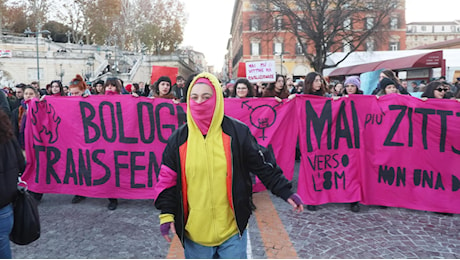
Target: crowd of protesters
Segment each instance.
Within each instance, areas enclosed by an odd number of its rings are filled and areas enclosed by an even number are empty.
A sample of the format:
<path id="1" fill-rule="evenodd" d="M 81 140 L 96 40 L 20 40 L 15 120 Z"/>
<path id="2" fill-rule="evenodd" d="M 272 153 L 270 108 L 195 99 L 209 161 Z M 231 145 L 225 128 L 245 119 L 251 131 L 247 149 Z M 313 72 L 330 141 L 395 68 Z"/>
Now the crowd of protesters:
<path id="1" fill-rule="evenodd" d="M 10 118 L 9 122 L 0 123 L 0 135 L 7 137 L 5 142 L 0 141 L 0 146 L 8 145 L 10 150 L 25 148 L 24 136 L 29 100 L 34 98 L 43 99 L 47 96 L 74 96 L 87 97 L 91 95 L 106 95 L 109 100 L 111 95 L 129 94 L 138 97 L 142 97 L 172 99 L 174 103 L 195 103 L 187 100 L 187 93 L 190 85 L 193 91 L 194 84 L 200 85 L 200 92 L 194 91 L 201 95 L 216 96 L 218 101 L 227 98 L 255 98 L 272 97 L 281 102 L 285 99 L 293 99 L 298 94 L 307 94 L 328 97 L 335 99 L 349 95 L 363 94 L 361 81 L 359 76 L 350 76 L 341 81 L 330 81 L 320 73 L 310 72 L 304 77 L 296 79 L 282 75 L 276 75 L 276 81 L 267 83 L 259 82 L 252 83 L 247 78 L 238 78 L 229 82 L 219 82 L 212 76 L 200 74 L 195 79 L 196 74 L 190 75 L 187 79 L 180 75 L 175 78 L 174 86 L 170 77 L 162 76 L 151 85 L 139 82 L 125 84 L 122 79 L 114 77 L 96 81 L 89 84 L 80 75 L 76 75 L 67 85 L 58 80 L 53 80 L 42 89 L 36 81 L 29 84 L 21 83 L 12 88 L 6 87 L 0 90 L 0 119 Z M 420 81 L 410 81 L 398 79 L 395 73 L 390 70 L 383 70 L 380 74 L 378 84 L 373 88 L 372 95 L 381 96 L 395 93 L 403 95 L 409 95 L 413 92 L 421 92 L 421 97 L 424 101 L 429 98 L 446 99 L 456 99 L 460 102 L 460 78 L 454 83 L 446 81 L 445 77 L 441 77 L 430 82 Z M 109 198 L 108 210 L 116 210 L 118 203 L 117 198 Z M 295 207 L 300 207 L 302 201 L 290 193 L 290 203 Z M 162 233 L 168 241 L 170 224 L 162 223 Z M 352 212 L 360 212 L 359 202 L 354 202 L 349 205 Z M 86 198 L 80 195 L 75 195 L 71 202 L 77 204 Z M 0 210 L 11 210 L 10 204 L 2 202 Z M 43 194 L 31 192 L 37 200 L 41 200 Z M 311 211 L 318 210 L 316 205 L 307 205 L 307 209 Z M 239 232 L 233 230 L 226 238 L 231 237 Z M 23 170 L 24 166 L 22 162 L 17 168 Z M 21 154 L 17 153 L 19 162 L 21 162 Z M 157 207 L 164 208 L 161 204 Z"/>

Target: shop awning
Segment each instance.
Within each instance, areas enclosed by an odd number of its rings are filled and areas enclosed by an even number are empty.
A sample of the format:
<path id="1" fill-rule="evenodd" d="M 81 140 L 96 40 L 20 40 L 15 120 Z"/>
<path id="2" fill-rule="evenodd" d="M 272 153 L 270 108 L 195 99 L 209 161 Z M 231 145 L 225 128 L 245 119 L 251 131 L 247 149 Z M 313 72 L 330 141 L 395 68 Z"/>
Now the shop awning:
<path id="1" fill-rule="evenodd" d="M 435 51 L 433 52 L 415 55 L 399 58 L 357 65 L 339 68 L 332 71 L 328 76 L 339 76 L 354 75 L 377 70 L 382 69 L 400 70 L 418 68 L 433 68 L 442 67 L 443 55 L 443 51 Z"/>

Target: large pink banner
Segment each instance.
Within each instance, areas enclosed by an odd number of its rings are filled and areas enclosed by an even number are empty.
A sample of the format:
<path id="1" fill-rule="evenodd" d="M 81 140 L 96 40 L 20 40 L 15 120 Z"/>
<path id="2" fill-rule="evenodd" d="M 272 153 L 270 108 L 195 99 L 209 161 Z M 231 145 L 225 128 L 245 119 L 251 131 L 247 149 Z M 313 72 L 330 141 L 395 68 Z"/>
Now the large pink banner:
<path id="1" fill-rule="evenodd" d="M 115 96 L 64 97 L 46 97 L 44 102 L 31 101 L 27 125 L 26 149 L 28 165 L 23 177 L 28 182 L 30 190 L 42 193 L 62 193 L 104 198 L 111 197 L 133 199 L 144 199 L 153 198 L 152 193 L 166 143 L 171 133 L 186 121 L 185 104 L 175 105 L 169 100 L 162 99 L 136 98 L 126 95 Z M 279 103 L 268 97 L 267 99 L 225 99 L 226 114 L 241 120 L 248 125 L 260 144 L 273 149 L 287 177 L 292 180 L 294 169 L 294 158 L 297 129 L 296 120 L 291 120 L 295 102 Z M 258 182 L 254 187 L 257 191 L 264 188 Z"/>
<path id="2" fill-rule="evenodd" d="M 298 192 L 307 204 L 313 205 L 334 202 L 347 202 L 360 201 L 365 204 L 380 205 L 443 212 L 460 213 L 459 205 L 460 174 L 458 170 L 460 163 L 460 103 L 454 100 L 433 100 L 424 101 L 413 97 L 394 94 L 381 97 L 356 95 L 336 100 L 321 97 L 305 96 L 297 98 L 297 111 L 300 122 L 300 140 L 302 156 L 299 178 Z"/>
<path id="3" fill-rule="evenodd" d="M 432 99 L 424 101 L 417 98 L 399 95 L 382 96 L 378 101 L 373 97 L 367 98 L 365 103 L 359 105 L 365 112 L 361 117 L 363 132 L 363 171 L 362 175 L 363 189 L 363 203 L 442 212 L 460 213 L 460 180 L 460 103 L 454 100 L 448 100 Z"/>
<path id="4" fill-rule="evenodd" d="M 26 144 L 27 166 L 23 179 L 28 182 L 29 190 L 42 193 L 63 193 L 105 198 L 109 197 L 133 199 L 142 199 L 153 198 L 153 191 L 164 148 L 169 137 L 186 119 L 183 106 L 174 104 L 169 100 L 160 99 L 138 98 L 127 95 L 72 97 L 46 97 L 44 102 L 31 101 L 27 120 L 26 135 Z"/>
<path id="5" fill-rule="evenodd" d="M 421 100 L 417 98 L 395 94 L 377 98 L 373 96 L 353 95 L 335 100 L 328 98 L 306 95 L 299 95 L 293 100 L 280 103 L 270 98 L 236 99 L 225 99 L 225 113 L 238 119 L 247 124 L 260 144 L 272 148 L 280 165 L 288 179 L 293 178 L 295 146 L 298 137 L 302 154 L 298 182 L 298 191 L 305 203 L 313 205 L 336 202 L 349 202 L 360 201 L 365 204 L 380 205 L 444 212 L 458 213 L 460 182 L 460 103 L 454 100 Z M 75 97 L 57 98 L 48 96 L 44 102 L 31 102 L 26 131 L 26 149 L 28 165 L 24 177 L 32 191 L 47 193 L 63 193 L 97 197 L 113 197 L 133 199 L 151 198 L 164 147 L 170 134 L 186 121 L 184 104 L 175 105 L 170 100 L 139 98 L 128 96 L 94 96 L 86 98 Z M 254 189 L 262 189 L 259 182 Z"/>

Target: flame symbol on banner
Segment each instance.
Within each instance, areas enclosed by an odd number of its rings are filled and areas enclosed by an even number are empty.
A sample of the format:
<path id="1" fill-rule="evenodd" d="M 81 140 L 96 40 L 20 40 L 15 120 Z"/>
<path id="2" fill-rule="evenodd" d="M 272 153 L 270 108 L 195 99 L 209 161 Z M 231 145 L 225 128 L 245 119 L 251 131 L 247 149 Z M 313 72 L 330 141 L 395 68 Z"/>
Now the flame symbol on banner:
<path id="1" fill-rule="evenodd" d="M 58 129 L 62 119 L 58 115 L 57 117 L 54 107 L 45 100 L 40 102 L 38 101 L 34 102 L 36 108 L 32 110 L 32 116 L 31 121 L 34 126 L 38 129 L 38 137 L 34 131 L 33 137 L 37 142 L 43 143 L 45 139 L 49 144 L 53 144 L 57 141 L 59 136 L 58 133 Z M 41 111 L 44 110 L 46 114 Z M 39 116 L 41 120 L 37 117 Z"/>

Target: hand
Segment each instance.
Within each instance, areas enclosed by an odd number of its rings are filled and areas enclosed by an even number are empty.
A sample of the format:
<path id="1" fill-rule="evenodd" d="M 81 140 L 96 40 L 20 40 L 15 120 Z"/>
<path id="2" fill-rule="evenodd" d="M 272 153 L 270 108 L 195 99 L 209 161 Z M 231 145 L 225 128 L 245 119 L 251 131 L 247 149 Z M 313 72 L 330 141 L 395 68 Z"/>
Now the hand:
<path id="1" fill-rule="evenodd" d="M 295 98 L 296 96 L 296 94 L 291 94 L 288 96 L 288 100 L 291 100 Z"/>
<path id="2" fill-rule="evenodd" d="M 160 230 L 162 235 L 165 239 L 167 242 L 171 242 L 172 240 L 169 236 L 169 232 L 170 228 L 172 232 L 174 235 L 176 232 L 174 224 L 174 222 L 168 222 L 160 225 Z"/>
<path id="3" fill-rule="evenodd" d="M 337 96 L 333 96 L 332 98 L 335 102 L 335 100 L 338 100 L 342 97 Z M 345 96 L 348 97 L 348 95 Z"/>
<path id="4" fill-rule="evenodd" d="M 176 104 L 180 104 L 180 99 L 174 98 L 176 99 L 172 99 L 173 103 Z"/>
<path id="5" fill-rule="evenodd" d="M 276 96 L 274 97 L 276 101 L 280 103 L 284 101 L 280 98 Z"/>
<path id="6" fill-rule="evenodd" d="M 134 97 L 139 97 L 139 95 L 137 93 L 133 92 L 132 95 Z"/>
<path id="7" fill-rule="evenodd" d="M 290 205 L 291 204 L 296 212 L 299 213 L 303 211 L 303 204 L 302 200 L 298 194 L 296 193 L 292 194 L 287 200 L 287 201 Z"/>

